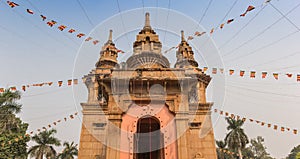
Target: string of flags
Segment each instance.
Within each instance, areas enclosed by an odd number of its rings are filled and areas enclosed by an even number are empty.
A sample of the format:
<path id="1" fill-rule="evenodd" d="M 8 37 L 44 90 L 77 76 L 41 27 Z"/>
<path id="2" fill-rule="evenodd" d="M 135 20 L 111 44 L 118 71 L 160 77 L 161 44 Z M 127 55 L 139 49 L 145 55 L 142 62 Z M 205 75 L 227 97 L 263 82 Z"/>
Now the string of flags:
<path id="1" fill-rule="evenodd" d="M 256 78 L 261 77 L 263 79 L 267 78 L 269 76 L 274 76 L 272 77 L 276 80 L 279 80 L 279 75 L 282 76 L 284 76 L 288 78 L 294 78 L 292 77 L 296 76 L 296 81 L 299 82 L 300 82 L 300 74 L 298 74 L 287 72 L 286 73 L 272 72 L 270 73 L 266 71 L 259 72 L 255 71 L 249 71 L 249 77 L 252 78 Z M 242 77 L 246 76 L 246 72 L 245 70 L 241 70 L 237 71 L 233 69 L 229 69 L 228 71 L 228 75 L 231 76 L 235 74 L 239 74 L 240 77 Z M 220 74 L 224 74 L 225 70 L 222 68 L 212 68 L 211 71 L 212 74 L 218 74 L 218 69 Z M 209 68 L 208 67 L 204 67 L 203 70 L 204 73 L 209 73 L 207 72 Z"/>
<path id="2" fill-rule="evenodd" d="M 79 112 L 75 112 L 75 113 L 65 117 L 52 122 L 53 123 L 51 123 L 46 126 L 44 126 L 40 128 L 35 131 L 31 131 L 27 134 L 25 135 L 29 136 L 37 132 L 38 132 L 38 133 L 42 131 L 46 131 L 46 130 L 56 126 L 63 121 L 66 122 L 69 120 L 67 119 L 71 119 L 71 120 L 75 118 L 76 115 L 77 117 L 78 113 Z"/>
<path id="3" fill-rule="evenodd" d="M 56 126 L 57 125 L 63 121 L 67 122 L 69 118 L 70 120 L 71 118 L 71 120 L 75 118 L 76 115 L 77 117 L 78 113 L 77 111 L 76 113 L 72 114 L 67 117 L 65 117 L 62 119 L 60 119 L 51 123 L 52 124 L 48 124 L 48 125 L 38 129 L 35 131 L 31 131 L 28 133 L 24 135 L 26 136 L 19 136 L 14 139 L 16 143 L 17 141 L 18 143 L 18 141 L 30 136 L 37 132 L 39 133 L 43 131 L 47 131 L 46 130 Z M 10 140 L 8 143 L 9 144 L 13 144 Z M 3 142 L 2 147 L 4 147 L 4 143 Z"/>
<path id="4" fill-rule="evenodd" d="M 217 29 L 221 29 L 221 30 L 226 26 L 224 25 L 228 25 L 234 22 L 238 17 L 242 18 L 246 16 L 247 14 L 255 9 L 264 6 L 262 5 L 266 5 L 272 1 L 270 0 L 265 0 L 265 1 L 261 6 L 257 7 L 250 5 L 249 5 L 245 11 L 246 12 L 244 12 L 238 16 L 234 18 L 231 18 L 217 26 L 210 29 L 209 34 L 212 35 Z M 196 37 L 200 37 L 207 33 L 206 31 L 198 32 L 200 31 L 196 31 L 195 30 L 194 35 L 192 35 L 188 36 L 187 41 L 192 40 Z M 166 53 L 167 53 L 176 48 L 178 48 L 178 46 L 176 47 L 172 47 L 165 51 L 163 52 Z"/>
<path id="5" fill-rule="evenodd" d="M 16 86 L 12 86 L 8 88 L 12 91 L 14 91 L 21 90 L 25 92 L 28 88 L 33 87 L 51 86 L 55 83 L 53 82 L 40 82 L 42 83 L 38 83 L 23 85 L 20 87 L 22 89 L 18 89 Z M 76 85 L 78 84 L 78 79 L 71 79 L 67 80 L 67 86 Z M 57 82 L 57 86 L 59 87 L 63 86 L 63 82 L 65 81 L 60 80 L 58 81 Z M 5 88 L 0 88 L 0 93 L 3 93 L 5 90 Z"/>
<path id="6" fill-rule="evenodd" d="M 280 130 L 282 132 L 291 132 L 296 135 L 297 133 L 298 135 L 298 130 L 296 129 L 292 129 L 288 127 L 284 126 L 280 126 L 276 124 L 273 124 L 258 120 L 256 120 L 252 118 L 241 117 L 241 116 L 227 112 L 222 110 L 214 109 L 214 112 L 226 117 L 230 117 L 230 118 L 239 120 L 239 119 L 245 122 L 246 121 L 248 121 L 252 123 L 255 123 L 261 126 L 267 126 L 269 128 L 273 128 L 275 130 Z"/>
<path id="7" fill-rule="evenodd" d="M 74 33 L 78 31 L 73 28 L 66 26 L 68 25 L 60 24 L 60 26 L 56 20 L 54 20 L 48 19 L 46 16 L 41 14 L 40 16 L 39 14 L 39 18 L 41 18 L 41 20 L 46 22 L 46 24 L 50 27 L 55 27 L 53 26 L 57 25 L 57 29 L 61 31 L 66 31 L 71 34 L 76 34 L 74 35 L 78 38 L 81 38 L 86 36 L 86 34 L 81 32 Z M 97 45 L 100 41 L 92 37 L 88 37 L 83 41 L 88 42 L 92 42 L 92 44 Z M 7 1 L 7 4 L 12 8 L 19 7 L 20 5 L 16 3 L 11 1 Z M 36 13 L 32 10 L 27 8 L 25 12 L 31 15 L 35 15 Z M 120 50 L 119 49 L 118 53 L 124 53 L 124 51 Z"/>

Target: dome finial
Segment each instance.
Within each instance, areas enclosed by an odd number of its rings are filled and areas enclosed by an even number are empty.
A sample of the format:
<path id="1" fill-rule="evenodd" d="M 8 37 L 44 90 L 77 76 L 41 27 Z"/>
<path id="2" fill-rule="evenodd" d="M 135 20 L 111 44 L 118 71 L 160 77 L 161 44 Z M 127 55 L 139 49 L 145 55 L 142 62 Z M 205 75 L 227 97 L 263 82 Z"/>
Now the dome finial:
<path id="1" fill-rule="evenodd" d="M 181 40 L 184 41 L 185 41 L 184 32 L 185 31 L 181 30 Z"/>
<path id="2" fill-rule="evenodd" d="M 145 24 L 144 28 L 151 28 L 150 23 L 150 15 L 148 11 L 145 15 Z"/>
<path id="3" fill-rule="evenodd" d="M 108 41 L 111 41 L 112 43 L 112 32 L 114 31 L 110 30 L 109 32 L 109 36 Z"/>

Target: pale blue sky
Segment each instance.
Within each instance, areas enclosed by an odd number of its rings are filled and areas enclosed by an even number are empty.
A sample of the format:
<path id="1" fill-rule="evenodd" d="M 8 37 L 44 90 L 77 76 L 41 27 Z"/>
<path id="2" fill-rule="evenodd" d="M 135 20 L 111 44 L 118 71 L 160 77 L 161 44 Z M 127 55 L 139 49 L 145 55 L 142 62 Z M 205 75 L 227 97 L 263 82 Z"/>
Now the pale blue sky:
<path id="1" fill-rule="evenodd" d="M 193 19 L 198 23 L 207 7 L 210 1 L 206 0 L 192 1 L 166 0 L 160 1 L 140 0 L 133 0 L 129 1 L 119 0 L 119 8 L 116 0 L 97 1 L 93 0 L 87 1 L 79 0 L 85 10 L 87 17 L 76 0 L 63 1 L 59 0 L 44 1 L 32 0 L 14 0 L 21 6 L 12 9 L 8 7 L 5 1 L 0 1 L 0 73 L 0 87 L 19 86 L 30 83 L 64 80 L 72 79 L 74 60 L 78 52 L 77 67 L 74 73 L 75 77 L 79 79 L 93 68 L 98 58 L 101 46 L 106 39 L 108 30 L 114 28 L 114 37 L 118 37 L 116 45 L 121 49 L 129 51 L 138 30 L 130 32 L 127 36 L 121 36 L 121 31 L 129 31 L 131 27 L 139 28 L 144 22 L 143 15 L 136 15 L 131 19 L 126 17 L 124 11 L 145 7 L 158 7 L 177 11 Z M 224 110 L 244 116 L 276 124 L 300 129 L 299 105 L 300 97 L 294 97 L 300 94 L 300 82 L 296 83 L 295 75 L 291 80 L 282 75 L 288 71 L 295 74 L 299 73 L 300 37 L 298 32 L 272 45 L 270 44 L 296 31 L 300 26 L 300 7 L 296 9 L 287 16 L 293 24 L 284 18 L 276 22 L 282 15 L 268 4 L 262 11 L 260 6 L 265 0 L 252 1 L 248 0 L 213 0 L 200 24 L 208 32 L 220 23 L 235 1 L 237 2 L 228 14 L 223 22 L 229 19 L 237 17 L 231 25 L 225 25 L 224 30 L 217 30 L 212 37 L 223 60 L 225 69 L 230 69 L 252 71 L 269 71 L 268 79 L 249 79 L 247 72 L 246 77 L 241 78 L 236 74 L 232 76 L 226 76 Z M 86 100 L 86 89 L 82 83 L 75 87 L 77 91 L 75 103 L 73 99 L 72 87 L 63 86 L 61 89 L 55 86 L 50 87 L 32 88 L 22 94 L 23 111 L 20 115 L 22 119 L 30 124 L 29 130 L 35 130 L 53 121 L 64 117 L 76 111 L 76 105 Z M 285 157 L 294 146 L 300 144 L 299 136 L 291 133 L 277 131 L 251 123 L 246 122 L 245 129 L 251 139 L 259 135 L 264 137 L 268 152 L 277 158 Z M 56 20 L 60 24 L 64 24 L 75 29 L 88 34 L 95 28 L 94 34 L 101 40 L 98 46 L 86 45 L 80 47 L 83 40 L 64 32 L 59 31 L 56 27 L 50 28 L 39 18 L 39 14 L 44 14 L 47 18 Z M 80 127 L 81 120 L 77 118 L 71 121 L 57 125 L 58 137 L 64 140 L 70 140 L 79 141 Z M 162 12 L 158 17 L 154 16 L 155 9 L 144 9 L 150 11 L 153 27 L 161 28 L 178 33 L 181 31 L 174 26 L 174 14 L 171 10 L 168 21 L 158 20 L 166 18 L 168 12 Z M 273 0 L 272 4 L 285 14 L 300 3 L 296 0 Z M 164 30 L 156 30 L 165 48 L 179 42 L 179 37 L 169 32 L 165 35 Z M 222 117 L 214 126 L 216 139 L 224 138 L 226 131 L 226 125 Z M 105 27 L 101 27 L 105 20 L 113 16 L 120 19 L 119 9 L 124 17 L 123 20 L 124 26 L 111 24 Z M 200 39 L 190 42 L 193 46 L 201 49 L 207 47 L 205 41 L 207 37 Z M 202 53 L 213 67 L 214 58 L 212 49 L 208 49 Z M 188 24 L 181 24 L 188 34 L 201 29 Z M 238 17 L 250 5 L 258 7 L 242 18 Z M 271 72 L 280 72 L 278 82 L 271 77 Z M 26 7 L 32 9 L 36 14 L 31 16 L 25 12 Z M 203 59 L 198 55 L 197 59 L 201 67 L 205 66 Z M 216 91 L 213 97 L 215 103 L 221 102 Z M 124 61 L 131 53 L 120 56 L 119 60 Z M 209 94 L 213 94 L 212 89 L 215 83 L 211 82 Z M 174 58 L 174 54 L 165 55 L 170 59 Z M 218 117 L 213 114 L 213 121 Z M 221 108 L 220 104 L 213 107 Z M 216 80 L 221 77 L 213 76 Z M 222 65 L 216 62 L 217 67 Z M 179 23 L 184 19 L 178 19 Z M 127 37 L 130 41 L 128 46 Z M 237 32 L 238 34 L 232 39 Z"/>

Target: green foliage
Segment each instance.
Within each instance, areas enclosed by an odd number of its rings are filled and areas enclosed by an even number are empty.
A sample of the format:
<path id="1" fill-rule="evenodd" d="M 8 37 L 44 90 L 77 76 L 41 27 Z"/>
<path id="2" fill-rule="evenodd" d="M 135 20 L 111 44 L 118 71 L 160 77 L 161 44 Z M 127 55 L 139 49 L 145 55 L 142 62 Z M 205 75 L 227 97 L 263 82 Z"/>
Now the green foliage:
<path id="1" fill-rule="evenodd" d="M 242 149 L 244 149 L 249 142 L 248 138 L 243 129 L 242 130 L 242 126 L 244 123 L 243 121 L 239 119 L 237 120 L 230 118 L 226 118 L 228 125 L 227 130 L 230 132 L 226 135 L 225 140 L 225 141 L 228 147 L 229 148 L 238 152 L 238 154 L 242 155 Z M 243 156 L 239 157 L 242 158 L 242 157 Z"/>
<path id="2" fill-rule="evenodd" d="M 254 155 L 254 158 L 259 159 L 272 159 L 274 158 L 270 157 L 266 150 L 266 147 L 264 145 L 264 141 L 263 137 L 259 136 L 255 139 L 251 139 L 251 143 L 250 148 Z"/>
<path id="3" fill-rule="evenodd" d="M 295 147 L 291 150 L 290 154 L 285 158 L 288 159 L 295 159 L 297 155 L 300 151 L 300 145 L 299 145 Z"/>
<path id="4" fill-rule="evenodd" d="M 73 141 L 71 144 L 67 142 L 64 142 L 63 147 L 64 145 L 64 149 L 63 149 L 62 153 L 59 154 L 57 158 L 60 159 L 73 159 L 75 155 L 76 157 L 78 154 L 77 144 L 73 144 L 75 143 Z"/>
<path id="5" fill-rule="evenodd" d="M 59 140 L 58 139 L 54 137 L 54 134 L 58 132 L 54 129 L 50 129 L 52 130 L 47 130 L 33 136 L 32 139 L 33 141 L 37 143 L 37 145 L 33 146 L 29 149 L 28 154 L 30 154 L 31 157 L 35 157 L 37 159 L 43 159 L 44 154 L 47 158 L 55 158 L 56 156 L 56 152 L 53 146 L 59 146 L 61 145 Z"/>
<path id="6" fill-rule="evenodd" d="M 19 159 L 28 157 L 27 156 L 27 143 L 30 139 L 30 137 L 26 135 L 26 131 L 28 127 L 28 123 L 23 123 L 21 119 L 16 117 L 15 113 L 17 113 L 21 111 L 21 105 L 16 102 L 16 100 L 19 100 L 21 96 L 20 97 L 20 92 L 16 91 L 17 92 L 12 92 L 8 90 L 5 90 L 4 92 L 0 94 L 0 158 L 14 158 Z"/>

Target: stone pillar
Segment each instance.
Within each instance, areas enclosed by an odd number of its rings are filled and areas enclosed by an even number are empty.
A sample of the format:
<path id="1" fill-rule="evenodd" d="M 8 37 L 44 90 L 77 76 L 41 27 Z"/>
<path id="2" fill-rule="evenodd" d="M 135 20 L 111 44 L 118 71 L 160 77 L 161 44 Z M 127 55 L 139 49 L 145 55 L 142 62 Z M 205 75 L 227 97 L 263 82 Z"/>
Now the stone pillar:
<path id="1" fill-rule="evenodd" d="M 206 103 L 206 91 L 205 84 L 201 82 L 198 82 L 197 86 L 198 88 L 198 94 L 199 102 L 202 103 Z"/>
<path id="2" fill-rule="evenodd" d="M 106 159 L 119 159 L 120 157 L 120 148 L 121 130 L 121 124 L 122 118 L 121 120 L 121 115 L 109 115 L 108 121 L 109 120 L 108 124 L 107 141 L 107 152 Z"/>
<path id="3" fill-rule="evenodd" d="M 177 145 L 177 147 L 178 159 L 185 159 L 189 155 L 188 148 L 187 130 L 188 128 L 188 119 L 186 114 L 183 114 L 177 113 L 175 118 L 176 126 Z"/>
<path id="4" fill-rule="evenodd" d="M 179 105 L 177 105 L 177 109 L 175 108 L 176 115 L 175 116 L 176 127 L 177 145 L 178 159 L 185 159 L 189 155 L 188 148 L 188 141 L 187 137 L 188 123 L 189 120 L 188 115 L 188 94 L 186 90 L 182 88 L 183 93 L 182 93 Z M 182 87 L 184 87 L 182 82 L 181 88 Z M 184 93 L 185 92 L 187 93 Z"/>

